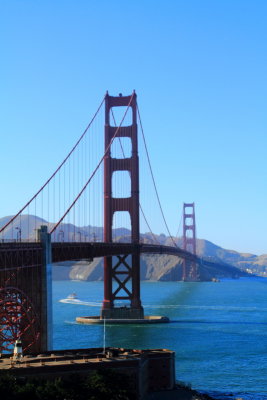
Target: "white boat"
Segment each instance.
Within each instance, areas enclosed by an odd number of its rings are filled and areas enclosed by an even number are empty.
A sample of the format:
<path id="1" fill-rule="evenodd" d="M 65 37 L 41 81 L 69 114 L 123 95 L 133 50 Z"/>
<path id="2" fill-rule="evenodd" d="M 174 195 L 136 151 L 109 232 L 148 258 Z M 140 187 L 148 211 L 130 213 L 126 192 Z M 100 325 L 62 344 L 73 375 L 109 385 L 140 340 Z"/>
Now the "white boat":
<path id="1" fill-rule="evenodd" d="M 79 304 L 83 303 L 82 301 L 77 298 L 77 294 L 75 292 L 68 295 L 68 297 L 64 299 L 60 299 L 59 302 L 66 303 L 75 304 Z"/>

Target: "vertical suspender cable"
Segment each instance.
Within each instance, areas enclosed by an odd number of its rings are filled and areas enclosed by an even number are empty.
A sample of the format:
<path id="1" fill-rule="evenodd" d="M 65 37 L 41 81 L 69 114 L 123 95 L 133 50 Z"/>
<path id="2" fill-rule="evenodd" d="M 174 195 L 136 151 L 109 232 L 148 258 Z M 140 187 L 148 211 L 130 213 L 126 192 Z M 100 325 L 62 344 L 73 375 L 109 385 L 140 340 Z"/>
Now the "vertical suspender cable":
<path id="1" fill-rule="evenodd" d="M 152 231 L 152 230 L 148 221 L 145 214 L 140 202 L 139 203 L 139 207 L 143 217 L 149 230 L 151 234 L 151 235 L 156 243 L 160 243 L 159 242 L 156 237 Z M 126 158 L 124 150 L 121 142 L 121 138 L 119 136 L 119 140 L 121 151 L 123 155 L 124 159 Z M 114 114 L 112 109 L 111 107 L 111 111 L 115 126 L 116 126 L 116 123 Z M 129 174 L 130 176 L 130 171 Z"/>
<path id="2" fill-rule="evenodd" d="M 135 93 L 133 93 L 130 99 L 129 103 L 121 121 L 120 126 L 116 129 L 114 134 L 109 144 L 105 150 L 104 154 L 101 158 L 91 175 L 84 186 L 80 192 L 76 197 L 72 203 L 68 208 L 64 214 L 56 224 L 50 232 L 51 233 L 53 233 L 64 219 L 79 199 L 95 175 L 103 161 L 111 146 L 118 133 L 118 132 L 121 127 L 127 113 L 131 104 L 134 94 Z"/>
<path id="3" fill-rule="evenodd" d="M 44 189 L 54 177 L 61 168 L 69 158 L 74 151 L 77 147 L 91 126 L 102 106 L 105 100 L 105 95 L 99 106 L 92 119 L 79 139 L 73 147 L 66 157 L 55 171 L 45 183 L 29 201 L 21 208 L 17 214 L 12 217 L 0 230 L 0 233 L 6 229 L 8 225 L 12 223 L 27 207 Z"/>
<path id="4" fill-rule="evenodd" d="M 174 245 L 175 247 L 176 245 L 176 244 L 171 234 L 164 214 L 163 211 L 159 196 L 155 181 L 153 172 L 152 168 L 148 151 L 144 134 L 144 132 L 141 119 L 138 104 L 137 107 L 138 116 L 140 124 L 142 135 L 143 140 L 148 161 L 150 171 L 154 187 L 156 195 L 161 212 L 165 226 L 172 241 Z"/>

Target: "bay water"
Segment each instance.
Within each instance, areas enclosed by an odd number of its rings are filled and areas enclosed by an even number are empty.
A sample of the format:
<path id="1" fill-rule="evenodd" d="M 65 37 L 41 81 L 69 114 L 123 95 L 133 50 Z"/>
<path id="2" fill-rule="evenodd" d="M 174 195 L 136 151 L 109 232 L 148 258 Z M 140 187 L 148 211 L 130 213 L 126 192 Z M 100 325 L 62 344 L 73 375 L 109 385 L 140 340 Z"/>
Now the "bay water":
<path id="1" fill-rule="evenodd" d="M 146 315 L 163 315 L 169 317 L 171 322 L 167 324 L 137 325 L 106 325 L 105 346 L 143 349 L 154 348 L 164 348 L 176 351 L 176 380 L 190 385 L 194 389 L 208 393 L 219 399 L 233 399 L 240 396 L 245 400 L 267 400 L 267 278 L 243 278 L 236 280 L 223 280 L 219 282 L 154 282 L 146 281 L 141 283 L 141 297 Z M 102 347 L 104 338 L 103 325 L 81 325 L 76 323 L 75 317 L 99 315 L 103 296 L 103 282 L 57 281 L 53 281 L 53 308 L 54 334 L 53 345 L 54 349 L 65 349 L 93 347 Z M 73 292 L 77 293 L 80 305 L 59 302 Z"/>

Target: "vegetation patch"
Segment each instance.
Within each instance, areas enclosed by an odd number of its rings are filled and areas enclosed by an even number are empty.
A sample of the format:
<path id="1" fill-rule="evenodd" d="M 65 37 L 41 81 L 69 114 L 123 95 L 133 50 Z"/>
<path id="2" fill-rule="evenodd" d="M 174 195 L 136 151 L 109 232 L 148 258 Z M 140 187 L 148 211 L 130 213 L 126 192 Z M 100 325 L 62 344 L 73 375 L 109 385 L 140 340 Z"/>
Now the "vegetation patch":
<path id="1" fill-rule="evenodd" d="M 4 400 L 93 400 L 132 400 L 136 398 L 136 394 L 131 388 L 130 378 L 112 370 L 104 370 L 93 371 L 89 376 L 83 377 L 77 374 L 72 375 L 66 379 L 58 378 L 51 380 L 33 378 L 29 379 L 18 377 L 4 371 L 0 371 L 0 398 Z"/>

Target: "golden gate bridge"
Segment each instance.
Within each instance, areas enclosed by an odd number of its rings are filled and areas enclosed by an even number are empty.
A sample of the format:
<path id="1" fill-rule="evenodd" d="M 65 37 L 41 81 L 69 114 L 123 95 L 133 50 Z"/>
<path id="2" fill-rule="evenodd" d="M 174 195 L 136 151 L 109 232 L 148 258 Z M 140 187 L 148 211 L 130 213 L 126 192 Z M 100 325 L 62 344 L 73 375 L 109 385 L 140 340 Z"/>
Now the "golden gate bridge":
<path id="1" fill-rule="evenodd" d="M 104 257 L 104 296 L 100 319 L 116 319 L 119 314 L 117 303 L 122 300 L 129 303 L 124 317 L 128 319 L 141 320 L 145 318 L 140 295 L 140 255 L 144 253 L 157 254 L 168 254 L 183 258 L 183 280 L 197 280 L 197 265 L 202 261 L 196 256 L 195 241 L 195 227 L 194 210 L 187 213 L 186 208 L 194 204 L 184 204 L 184 238 L 183 249 L 178 247 L 169 230 L 160 201 L 150 161 L 135 92 L 128 96 L 110 96 L 107 92 L 89 124 L 77 142 L 52 175 L 27 203 L 13 216 L 6 220 L 0 231 L 0 340 L 1 352 L 10 350 L 18 338 L 22 341 L 24 352 L 41 352 L 51 348 L 51 266 L 53 262 L 76 260 L 91 260 L 96 257 Z M 154 189 L 164 223 L 172 242 L 171 246 L 161 245 L 154 236 L 139 197 L 139 167 L 138 126 L 141 131 Z M 140 215 L 153 239 L 153 244 L 140 240 Z M 119 238 L 114 237 L 115 228 L 129 225 L 131 233 L 129 237 Z M 95 226 L 103 226 L 103 236 L 95 240 Z M 103 116 L 104 118 L 104 151 L 102 135 L 98 131 L 103 131 Z M 193 223 L 187 223 L 188 217 Z M 119 122 L 115 122 L 119 115 Z M 148 201 L 151 196 L 148 192 Z"/>

